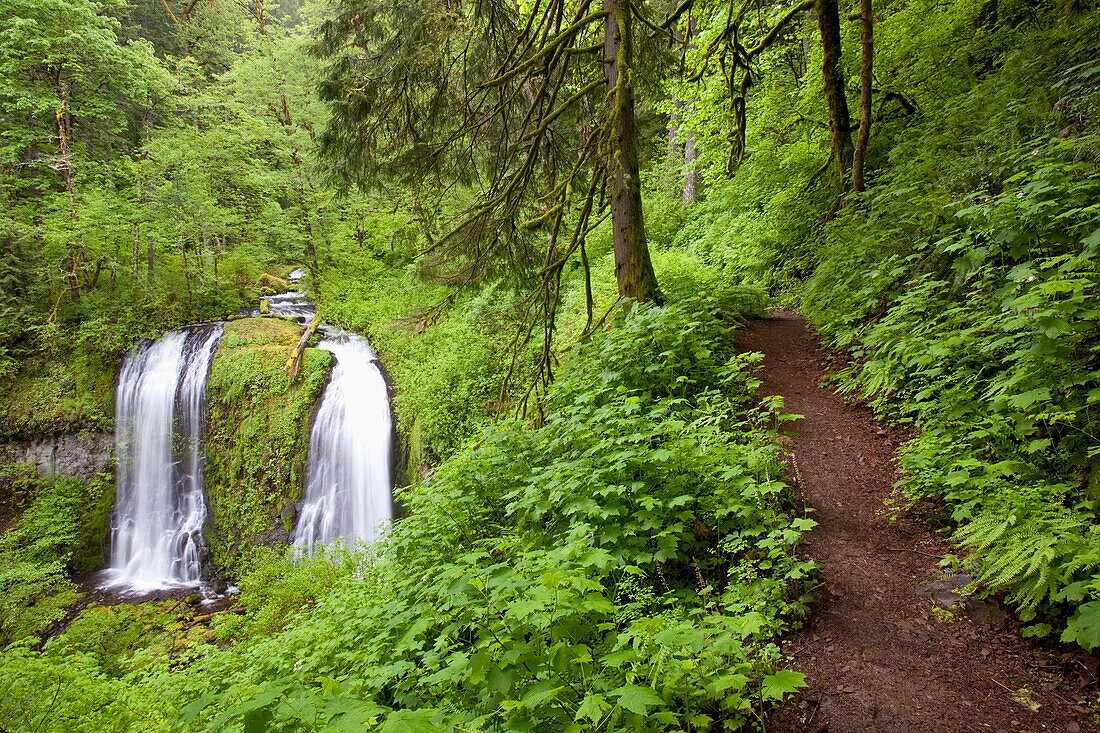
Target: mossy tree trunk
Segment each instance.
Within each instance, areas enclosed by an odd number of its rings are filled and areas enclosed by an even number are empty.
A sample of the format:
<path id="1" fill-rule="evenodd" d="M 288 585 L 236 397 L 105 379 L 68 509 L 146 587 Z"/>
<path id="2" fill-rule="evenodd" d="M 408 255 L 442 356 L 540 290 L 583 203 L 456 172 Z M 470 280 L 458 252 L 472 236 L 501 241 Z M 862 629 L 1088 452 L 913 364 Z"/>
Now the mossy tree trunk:
<path id="1" fill-rule="evenodd" d="M 861 0 L 861 65 L 860 76 L 861 94 L 860 121 L 852 168 L 852 187 L 855 192 L 865 191 L 864 175 L 865 159 L 871 121 L 873 52 L 872 0 Z"/>
<path id="2" fill-rule="evenodd" d="M 831 155 L 841 176 L 843 184 L 847 189 L 848 174 L 852 164 L 853 154 L 853 146 L 851 136 L 851 125 L 841 66 L 841 41 L 837 0 L 816 0 L 815 4 L 823 50 L 823 70 L 824 88 L 828 112 L 831 135 Z"/>
<path id="3" fill-rule="evenodd" d="M 604 68 L 611 107 L 611 139 L 608 164 L 616 276 L 620 295 L 642 302 L 650 301 L 661 302 L 661 297 L 647 247 L 643 218 L 631 74 L 633 59 L 630 0 L 604 0 Z"/>

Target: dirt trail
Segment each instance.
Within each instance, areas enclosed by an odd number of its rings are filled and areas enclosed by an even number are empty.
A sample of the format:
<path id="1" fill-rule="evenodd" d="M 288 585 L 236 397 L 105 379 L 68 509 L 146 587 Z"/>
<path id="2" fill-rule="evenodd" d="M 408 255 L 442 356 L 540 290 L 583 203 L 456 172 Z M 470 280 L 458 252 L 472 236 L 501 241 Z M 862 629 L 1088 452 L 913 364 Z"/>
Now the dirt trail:
<path id="1" fill-rule="evenodd" d="M 791 731 L 890 731 L 952 733 L 956 731 L 1096 731 L 1090 712 L 1079 703 L 1095 700 L 1095 659 L 1077 652 L 1042 650 L 1018 638 L 1018 627 L 996 604 L 972 600 L 956 607 L 949 618 L 939 609 L 960 599 L 951 591 L 966 578 L 946 576 L 936 563 L 948 548 L 916 510 L 893 521 L 880 511 L 899 475 L 893 454 L 906 437 L 903 431 L 874 422 L 868 409 L 846 405 L 838 395 L 817 386 L 824 370 L 818 347 L 799 315 L 779 311 L 739 333 L 740 349 L 764 352 L 762 394 L 783 394 L 788 411 L 806 416 L 791 424 L 789 442 L 800 475 L 799 490 L 818 525 L 806 538 L 805 551 L 820 563 L 822 584 L 809 626 L 789 637 L 783 651 L 794 657 L 794 668 L 806 674 L 809 687 L 768 721 L 768 733 Z"/>

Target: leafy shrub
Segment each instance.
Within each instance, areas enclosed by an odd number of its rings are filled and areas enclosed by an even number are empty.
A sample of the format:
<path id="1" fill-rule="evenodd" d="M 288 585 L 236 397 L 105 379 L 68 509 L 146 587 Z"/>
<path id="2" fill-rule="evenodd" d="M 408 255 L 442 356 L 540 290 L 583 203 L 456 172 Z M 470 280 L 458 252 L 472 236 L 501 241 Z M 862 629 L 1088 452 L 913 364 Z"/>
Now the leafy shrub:
<path id="1" fill-rule="evenodd" d="M 69 579 L 69 571 L 77 564 L 95 563 L 89 556 L 100 560 L 112 493 L 112 484 L 105 476 L 89 482 L 77 478 L 58 476 L 45 476 L 35 479 L 32 502 L 21 515 L 15 527 L 0 535 L 0 643 L 9 643 L 24 637 L 42 634 L 66 615 L 67 608 L 79 598 L 75 587 Z"/>
<path id="2" fill-rule="evenodd" d="M 204 730 L 236 723 L 271 730 L 352 729 L 374 720 L 386 731 L 416 724 L 441 729 L 598 729 L 629 725 L 650 729 L 710 729 L 714 724 L 747 725 L 759 720 L 760 706 L 799 686 L 801 676 L 772 669 L 779 657 L 773 638 L 805 610 L 803 594 L 813 567 L 793 555 L 801 531 L 813 523 L 791 516 L 789 491 L 780 478 L 775 412 L 757 406 L 750 357 L 735 355 L 725 325 L 705 310 L 671 306 L 634 309 L 614 328 L 574 350 L 550 393 L 541 429 L 510 420 L 484 431 L 478 444 L 444 463 L 428 486 L 409 489 L 402 497 L 411 514 L 393 526 L 374 564 L 351 566 L 308 614 L 296 616 L 281 634 L 210 659 L 204 672 L 220 682 L 204 692 L 201 677 L 181 683 L 195 698 L 177 697 L 184 726 Z"/>

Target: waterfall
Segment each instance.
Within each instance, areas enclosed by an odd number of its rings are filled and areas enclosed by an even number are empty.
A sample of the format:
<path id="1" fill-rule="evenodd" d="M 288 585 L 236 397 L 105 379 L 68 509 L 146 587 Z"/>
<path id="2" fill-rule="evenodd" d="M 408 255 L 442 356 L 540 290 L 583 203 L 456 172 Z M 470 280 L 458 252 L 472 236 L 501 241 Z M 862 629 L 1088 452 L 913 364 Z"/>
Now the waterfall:
<path id="1" fill-rule="evenodd" d="M 119 378 L 116 406 L 117 491 L 111 541 L 111 558 L 106 585 L 127 586 L 138 592 L 173 586 L 200 584 L 202 560 L 202 528 L 207 516 L 203 490 L 203 439 L 206 378 L 222 331 L 220 323 L 173 331 L 157 341 L 142 344 L 125 357 Z"/>
<path id="2" fill-rule="evenodd" d="M 351 334 L 336 332 L 321 341 L 317 347 L 333 353 L 335 364 L 311 429 L 305 498 L 293 539 L 295 545 L 307 548 L 341 539 L 349 546 L 360 540 L 371 541 L 392 517 L 392 486 L 390 473 L 392 426 L 386 383 L 374 353 L 365 340 Z"/>

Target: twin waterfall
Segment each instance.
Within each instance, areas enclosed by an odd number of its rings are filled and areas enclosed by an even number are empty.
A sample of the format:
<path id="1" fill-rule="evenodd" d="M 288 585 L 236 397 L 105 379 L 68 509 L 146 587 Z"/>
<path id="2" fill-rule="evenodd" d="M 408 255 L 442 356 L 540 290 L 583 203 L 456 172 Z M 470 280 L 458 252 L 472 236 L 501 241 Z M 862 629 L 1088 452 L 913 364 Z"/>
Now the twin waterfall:
<path id="1" fill-rule="evenodd" d="M 104 585 L 141 593 L 165 588 L 200 585 L 204 577 L 203 529 L 207 514 L 203 488 L 205 404 L 205 384 L 222 332 L 221 324 L 206 324 L 173 331 L 157 341 L 142 344 L 125 357 L 120 373 L 116 403 L 117 496 L 112 526 L 110 564 Z M 292 542 L 307 552 L 317 546 L 341 540 L 350 545 L 358 541 L 371 541 L 392 516 L 391 449 L 392 426 L 387 387 L 376 358 L 366 341 L 352 334 L 322 327 L 325 337 L 317 346 L 332 353 L 336 361 L 311 428 L 305 492 Z M 313 318 L 314 306 L 295 293 L 270 299 L 271 313 L 307 320 Z"/>

